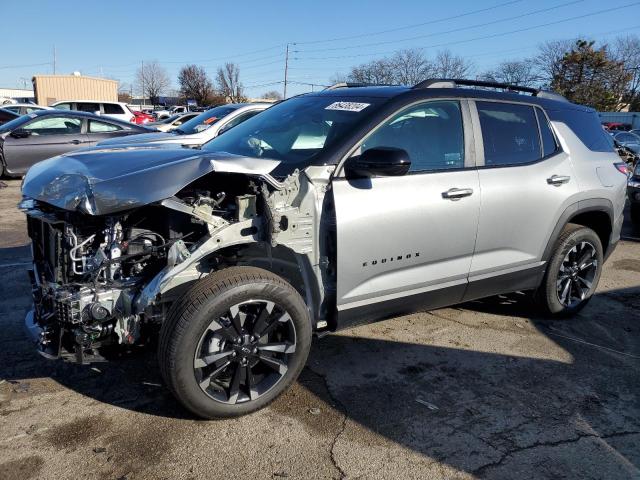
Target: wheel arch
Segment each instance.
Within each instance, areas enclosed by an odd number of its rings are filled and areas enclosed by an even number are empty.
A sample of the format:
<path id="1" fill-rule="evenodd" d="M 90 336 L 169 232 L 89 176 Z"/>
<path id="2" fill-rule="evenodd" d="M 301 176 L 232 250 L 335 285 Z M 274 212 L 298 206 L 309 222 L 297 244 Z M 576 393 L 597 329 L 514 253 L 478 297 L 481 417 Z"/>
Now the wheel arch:
<path id="1" fill-rule="evenodd" d="M 610 243 L 614 222 L 614 208 L 612 202 L 605 198 L 596 198 L 577 202 L 566 208 L 560 217 L 548 241 L 542 257 L 542 261 L 548 261 L 553 253 L 553 249 L 557 240 L 564 229 L 570 223 L 584 226 L 590 228 L 595 231 L 601 241 L 605 258 L 606 258 L 610 248 Z"/>
<path id="2" fill-rule="evenodd" d="M 282 278 L 296 290 L 304 300 L 308 309 L 314 327 L 318 317 L 318 311 L 321 300 L 317 287 L 317 283 L 313 277 L 314 272 L 305 255 L 298 254 L 288 247 L 282 245 L 272 246 L 266 242 L 251 242 L 221 248 L 212 252 L 199 260 L 192 266 L 200 273 L 197 277 L 193 276 L 188 280 L 179 284 L 173 289 L 169 289 L 161 292 L 165 298 L 174 298 L 178 297 L 200 279 L 222 269 L 234 266 L 248 266 L 261 268 Z"/>

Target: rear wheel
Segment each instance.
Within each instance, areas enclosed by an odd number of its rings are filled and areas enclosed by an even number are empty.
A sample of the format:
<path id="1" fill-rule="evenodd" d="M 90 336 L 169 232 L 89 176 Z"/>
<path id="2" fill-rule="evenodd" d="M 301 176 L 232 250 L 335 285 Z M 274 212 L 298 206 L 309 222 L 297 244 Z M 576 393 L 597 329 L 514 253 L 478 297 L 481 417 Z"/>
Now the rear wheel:
<path id="1" fill-rule="evenodd" d="M 549 262 L 542 282 L 536 294 L 537 303 L 548 313 L 558 316 L 570 316 L 581 310 L 589 301 L 596 289 L 601 273 L 603 262 L 603 252 L 601 242 L 598 236 L 592 229 L 579 225 L 569 224 L 562 233 L 556 244 L 554 252 Z"/>
<path id="2" fill-rule="evenodd" d="M 159 351 L 159 360 L 163 377 L 176 398 L 188 409 L 197 415 L 206 418 L 232 417 L 249 413 L 265 406 L 283 392 L 299 374 L 307 359 L 311 338 L 311 324 L 305 303 L 296 290 L 281 278 L 265 270 L 248 267 L 233 267 L 212 274 L 197 283 L 171 310 L 161 332 Z"/>

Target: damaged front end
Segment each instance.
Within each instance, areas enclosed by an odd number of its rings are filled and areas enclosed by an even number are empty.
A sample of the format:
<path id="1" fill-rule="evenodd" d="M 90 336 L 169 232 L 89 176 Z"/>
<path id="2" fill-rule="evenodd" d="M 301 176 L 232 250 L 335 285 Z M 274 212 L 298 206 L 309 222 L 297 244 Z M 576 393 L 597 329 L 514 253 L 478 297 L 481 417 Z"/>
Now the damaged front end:
<path id="1" fill-rule="evenodd" d="M 160 198 L 150 196 L 147 179 L 161 180 L 157 169 L 147 169 L 148 176 L 138 177 L 143 200 L 132 201 L 136 193 L 129 178 L 125 199 L 135 208 L 123 208 L 115 195 L 119 184 L 112 179 L 82 183 L 82 195 L 73 197 L 71 186 L 65 190 L 58 185 L 50 203 L 44 193 L 30 196 L 29 176 L 25 181 L 23 208 L 27 216 L 28 232 L 32 241 L 33 267 L 30 273 L 33 288 L 34 308 L 26 317 L 26 326 L 40 353 L 50 358 L 62 357 L 84 363 L 99 359 L 106 346 L 142 344 L 156 332 L 171 304 L 196 280 L 228 265 L 249 264 L 273 268 L 274 263 L 285 276 L 300 278 L 299 285 L 311 308 L 319 308 L 324 296 L 316 221 L 321 210 L 326 183 L 319 178 L 315 186 L 306 175 L 297 171 L 280 182 L 263 170 L 252 168 L 248 160 L 207 159 L 211 168 L 205 168 L 201 157 L 188 160 L 193 170 L 192 178 L 181 177 L 179 188 L 166 197 L 166 185 Z M 108 195 L 96 196 L 96 192 L 106 191 L 105 182 L 111 182 Z M 303 281 L 305 277 L 319 277 L 318 281 Z M 273 254 L 278 249 L 286 251 L 286 255 Z M 275 166 L 262 163 L 262 167 L 270 170 Z M 329 178 L 325 168 L 322 177 Z"/>

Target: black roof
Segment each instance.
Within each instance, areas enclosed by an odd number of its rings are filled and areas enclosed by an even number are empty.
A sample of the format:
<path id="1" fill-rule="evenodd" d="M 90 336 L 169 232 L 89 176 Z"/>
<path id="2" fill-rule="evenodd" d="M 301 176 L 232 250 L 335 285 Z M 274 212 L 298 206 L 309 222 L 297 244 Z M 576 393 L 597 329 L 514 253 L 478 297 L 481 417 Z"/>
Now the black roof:
<path id="1" fill-rule="evenodd" d="M 574 104 L 564 100 L 560 100 L 511 91 L 499 91 L 480 88 L 412 88 L 404 86 L 365 86 L 361 87 L 335 88 L 307 94 L 304 96 L 326 96 L 344 99 L 350 98 L 354 99 L 367 97 L 384 98 L 408 97 L 417 100 L 431 98 L 467 98 L 483 100 L 501 100 L 521 102 L 539 105 L 544 108 L 553 110 L 576 109 L 592 111 L 589 107 Z"/>

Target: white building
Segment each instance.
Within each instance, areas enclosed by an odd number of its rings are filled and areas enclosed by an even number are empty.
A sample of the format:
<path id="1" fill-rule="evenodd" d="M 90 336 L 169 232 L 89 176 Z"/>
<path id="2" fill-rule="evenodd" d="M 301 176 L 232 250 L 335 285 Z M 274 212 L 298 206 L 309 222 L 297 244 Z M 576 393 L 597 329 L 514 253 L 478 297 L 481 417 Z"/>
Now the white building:
<path id="1" fill-rule="evenodd" d="M 31 102 L 35 101 L 35 98 L 33 89 L 6 88 L 5 88 L 0 87 L 0 104 L 6 103 L 9 99 L 13 99 L 19 102 Z"/>

